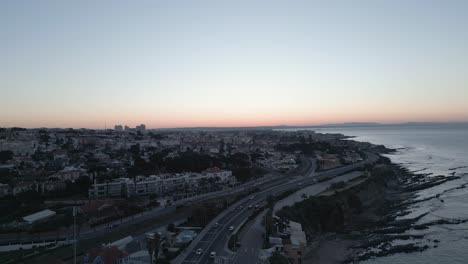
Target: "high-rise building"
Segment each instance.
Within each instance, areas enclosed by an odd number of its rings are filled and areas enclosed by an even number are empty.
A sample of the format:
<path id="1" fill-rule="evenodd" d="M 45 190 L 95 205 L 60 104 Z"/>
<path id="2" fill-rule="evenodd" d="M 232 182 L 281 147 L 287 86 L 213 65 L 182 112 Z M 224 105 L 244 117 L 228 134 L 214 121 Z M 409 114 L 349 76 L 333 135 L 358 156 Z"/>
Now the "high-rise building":
<path id="1" fill-rule="evenodd" d="M 146 128 L 147 127 L 143 124 L 142 124 L 138 126 L 136 126 L 136 130 L 141 132 L 145 132 Z"/>
<path id="2" fill-rule="evenodd" d="M 122 125 L 115 125 L 114 130 L 117 132 L 122 132 L 123 130 L 123 129 Z"/>

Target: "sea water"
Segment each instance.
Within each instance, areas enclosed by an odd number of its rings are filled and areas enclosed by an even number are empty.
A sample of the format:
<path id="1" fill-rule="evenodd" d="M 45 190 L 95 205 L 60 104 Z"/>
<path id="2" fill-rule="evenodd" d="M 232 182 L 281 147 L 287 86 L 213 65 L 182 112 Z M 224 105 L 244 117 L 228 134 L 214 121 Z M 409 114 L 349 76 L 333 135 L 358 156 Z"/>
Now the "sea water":
<path id="1" fill-rule="evenodd" d="M 427 228 L 420 230 L 411 229 L 402 234 L 413 235 L 422 235 L 422 238 L 401 241 L 395 240 L 391 245 L 412 244 L 428 247 L 423 252 L 407 253 L 398 253 L 382 257 L 378 257 L 367 260 L 362 263 L 448 263 L 468 263 L 468 124 L 405 124 L 403 125 L 379 125 L 318 127 L 310 129 L 320 133 L 341 133 L 348 136 L 354 136 L 354 140 L 384 145 L 398 150 L 394 153 L 387 155 L 394 163 L 401 165 L 414 173 L 421 174 L 431 177 L 440 175 L 447 176 L 455 175 L 461 178 L 426 189 L 417 191 L 415 201 L 399 219 L 410 219 L 422 216 L 415 224 L 428 224 Z M 445 220 L 443 224 L 438 224 L 439 220 Z"/>

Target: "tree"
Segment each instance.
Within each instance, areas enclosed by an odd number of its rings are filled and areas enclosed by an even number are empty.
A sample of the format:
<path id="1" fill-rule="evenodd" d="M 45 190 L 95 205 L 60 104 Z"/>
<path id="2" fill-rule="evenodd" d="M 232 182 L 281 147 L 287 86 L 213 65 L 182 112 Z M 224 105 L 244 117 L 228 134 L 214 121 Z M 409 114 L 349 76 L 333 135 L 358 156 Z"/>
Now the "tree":
<path id="1" fill-rule="evenodd" d="M 306 142 L 304 137 L 302 136 L 300 136 L 300 142 L 301 144 L 305 144 Z"/>
<path id="2" fill-rule="evenodd" d="M 272 234 L 274 229 L 273 222 L 273 220 L 272 209 L 269 209 L 265 215 L 264 219 L 265 233 L 265 239 L 264 244 L 265 242 L 266 247 L 269 247 L 269 238 Z"/>
<path id="3" fill-rule="evenodd" d="M 270 258 L 269 259 L 269 263 L 272 264 L 289 264 L 288 258 L 282 255 L 278 252 L 274 252 Z"/>
<path id="4" fill-rule="evenodd" d="M 139 156 L 140 154 L 140 144 L 134 144 L 136 145 L 132 145 L 129 150 L 129 152 L 135 156 Z"/>
<path id="5" fill-rule="evenodd" d="M 273 208 L 275 201 L 275 197 L 272 195 L 268 195 L 267 198 L 267 203 L 270 208 Z"/>
<path id="6" fill-rule="evenodd" d="M 225 145 L 224 140 L 221 140 L 220 144 L 219 151 L 220 154 L 224 154 L 225 149 Z"/>
<path id="7" fill-rule="evenodd" d="M 166 227 L 167 231 L 168 231 L 172 233 L 176 232 L 175 231 L 175 224 L 174 223 L 170 223 L 169 225 L 168 223 L 167 229 Z"/>
<path id="8" fill-rule="evenodd" d="M 9 150 L 5 150 L 7 151 L 0 151 L 0 163 L 3 163 L 7 161 L 12 159 L 13 157 L 13 152 Z"/>

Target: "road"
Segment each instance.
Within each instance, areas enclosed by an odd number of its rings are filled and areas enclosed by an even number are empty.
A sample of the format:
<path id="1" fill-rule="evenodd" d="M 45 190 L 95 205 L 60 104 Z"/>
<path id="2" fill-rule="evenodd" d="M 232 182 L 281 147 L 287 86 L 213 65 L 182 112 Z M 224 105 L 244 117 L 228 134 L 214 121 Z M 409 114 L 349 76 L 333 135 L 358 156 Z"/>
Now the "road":
<path id="1" fill-rule="evenodd" d="M 232 256 L 225 248 L 228 241 L 232 233 L 229 229 L 230 225 L 236 228 L 250 216 L 253 209 L 249 209 L 248 206 L 257 204 L 262 205 L 266 204 L 268 196 L 280 194 L 290 190 L 297 189 L 300 183 L 301 188 L 313 184 L 317 184 L 316 180 L 319 178 L 335 177 L 379 160 L 379 156 L 373 153 L 366 153 L 367 156 L 365 160 L 357 163 L 321 172 L 314 172 L 310 171 L 305 177 L 298 177 L 298 179 L 286 179 L 287 181 L 278 181 L 272 186 L 256 193 L 253 197 L 246 197 L 233 205 L 216 217 L 213 221 L 209 223 L 189 246 L 189 247 L 171 262 L 175 264 L 186 263 L 209 263 L 214 261 L 210 257 L 210 252 L 216 252 L 217 256 L 223 257 L 230 260 Z M 196 254 L 196 249 L 202 249 L 203 254 Z M 327 180 L 318 184 L 322 184 L 326 185 Z M 217 228 L 215 224 L 216 221 L 219 225 Z"/>
<path id="2" fill-rule="evenodd" d="M 258 257 L 263 245 L 264 228 L 262 225 L 262 220 L 265 215 L 267 211 L 265 210 L 257 216 L 244 227 L 240 235 L 241 247 L 237 250 L 234 258 L 233 263 L 238 264 L 242 264 L 253 263 L 258 264 L 263 263 Z"/>
<path id="3" fill-rule="evenodd" d="M 166 207 L 160 207 L 131 216 L 94 227 L 83 230 L 79 233 L 79 239 L 82 240 L 95 238 L 106 234 L 112 231 L 108 226 L 117 226 L 117 228 L 135 225 L 149 219 L 157 218 L 159 216 L 175 212 L 176 208 L 179 206 L 184 206 L 216 198 L 245 191 L 252 188 L 259 186 L 263 187 L 272 185 L 282 181 L 278 173 L 271 173 L 273 176 L 261 178 L 257 180 L 246 183 L 228 190 L 223 190 L 183 199 L 175 202 L 170 206 Z M 72 233 L 67 234 L 63 233 L 58 235 L 53 232 L 50 234 L 41 234 L 38 239 L 38 235 L 33 235 L 23 236 L 18 239 L 16 235 L 7 237 L 0 238 L 0 244 L 29 243 L 33 241 L 54 241 L 58 239 L 61 240 L 72 239 L 73 235 Z"/>

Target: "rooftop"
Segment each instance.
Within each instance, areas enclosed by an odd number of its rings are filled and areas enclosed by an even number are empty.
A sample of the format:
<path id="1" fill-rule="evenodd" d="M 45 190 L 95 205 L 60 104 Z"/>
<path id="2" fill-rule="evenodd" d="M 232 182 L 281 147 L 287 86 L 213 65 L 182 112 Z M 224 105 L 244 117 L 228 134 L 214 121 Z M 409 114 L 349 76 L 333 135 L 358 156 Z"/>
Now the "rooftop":
<path id="1" fill-rule="evenodd" d="M 51 210 L 47 209 L 42 211 L 23 217 L 23 220 L 30 223 L 38 221 L 55 215 L 57 213 Z"/>

